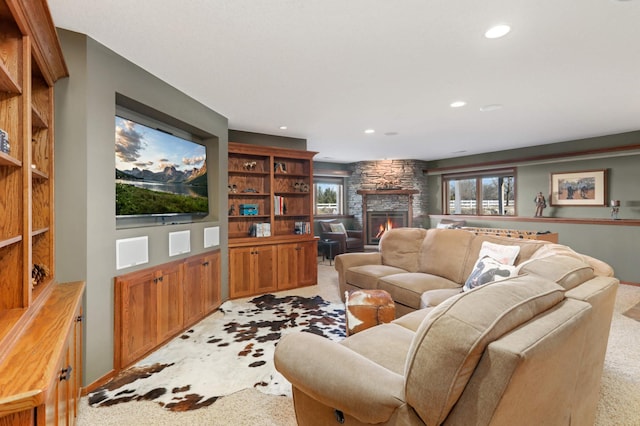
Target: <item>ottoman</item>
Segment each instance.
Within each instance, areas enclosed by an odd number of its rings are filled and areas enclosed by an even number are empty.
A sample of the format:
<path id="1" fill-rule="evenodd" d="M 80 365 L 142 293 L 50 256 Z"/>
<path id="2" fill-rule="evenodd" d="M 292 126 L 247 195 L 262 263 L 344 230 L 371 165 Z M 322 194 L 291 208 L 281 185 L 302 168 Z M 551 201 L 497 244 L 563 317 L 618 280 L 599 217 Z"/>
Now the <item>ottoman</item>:
<path id="1" fill-rule="evenodd" d="M 345 297 L 346 329 L 347 337 L 358 332 L 382 323 L 388 323 L 395 319 L 395 305 L 389 293 L 383 290 L 358 290 L 346 293 Z"/>

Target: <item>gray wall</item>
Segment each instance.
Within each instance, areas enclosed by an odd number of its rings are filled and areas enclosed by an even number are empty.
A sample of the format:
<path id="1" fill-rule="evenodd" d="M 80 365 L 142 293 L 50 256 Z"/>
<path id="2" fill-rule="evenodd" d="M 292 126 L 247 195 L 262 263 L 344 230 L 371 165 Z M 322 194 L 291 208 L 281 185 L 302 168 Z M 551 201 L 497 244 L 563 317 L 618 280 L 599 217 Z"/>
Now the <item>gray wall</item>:
<path id="1" fill-rule="evenodd" d="M 608 169 L 608 199 L 621 199 L 620 218 L 640 220 L 640 150 L 619 151 L 612 148 L 637 145 L 640 140 L 640 131 L 626 133 L 479 155 L 428 162 L 427 171 L 445 167 L 465 167 L 498 160 L 508 161 L 502 167 L 508 166 L 511 159 L 517 168 L 517 215 L 525 221 L 494 219 L 487 217 L 474 217 L 466 219 L 469 225 L 502 228 L 510 228 L 558 232 L 560 243 L 565 244 L 580 252 L 593 256 L 608 263 L 613 267 L 618 278 L 627 282 L 640 283 L 640 270 L 637 266 L 637 254 L 640 250 L 640 226 L 622 225 L 610 221 L 610 207 L 547 207 L 544 211 L 544 218 L 537 220 L 533 218 L 535 210 L 534 197 L 537 192 L 549 193 L 551 173 L 601 169 Z M 441 174 L 429 175 L 429 197 L 430 215 L 442 215 Z M 521 164 L 517 160 L 549 154 L 573 153 L 584 151 L 599 151 L 604 149 L 613 149 L 608 153 L 595 153 L 588 155 L 537 160 Z M 556 219 L 601 219 L 602 223 L 595 224 L 577 223 L 562 223 Z M 431 226 L 435 226 L 440 219 L 432 217 Z"/>
<path id="2" fill-rule="evenodd" d="M 109 373 L 113 367 L 114 276 L 182 258 L 188 255 L 168 257 L 168 233 L 191 229 L 191 255 L 207 251 L 203 247 L 203 228 L 213 226 L 220 226 L 223 298 L 228 298 L 228 275 L 226 207 L 228 120 L 84 35 L 59 29 L 63 51 L 71 76 L 56 83 L 56 170 L 55 181 L 56 203 L 56 272 L 58 282 L 85 280 L 87 284 L 85 299 L 85 352 L 84 385 L 89 384 Z M 211 136 L 206 140 L 208 159 L 210 213 L 206 218 L 190 224 L 146 227 L 117 230 L 115 217 L 114 154 L 114 121 L 116 92 L 175 118 Z M 149 264 L 116 271 L 115 243 L 118 239 L 145 235 L 149 237 Z"/>

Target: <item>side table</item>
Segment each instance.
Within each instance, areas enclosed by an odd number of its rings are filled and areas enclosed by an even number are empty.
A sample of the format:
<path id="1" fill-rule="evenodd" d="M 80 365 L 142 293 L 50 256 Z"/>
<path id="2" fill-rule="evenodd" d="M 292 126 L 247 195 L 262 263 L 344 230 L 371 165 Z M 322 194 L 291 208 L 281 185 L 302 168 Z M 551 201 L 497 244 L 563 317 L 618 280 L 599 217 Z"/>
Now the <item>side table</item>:
<path id="1" fill-rule="evenodd" d="M 339 246 L 339 242 L 334 240 L 324 239 L 320 239 L 318 242 L 318 251 L 322 253 L 323 259 L 328 258 L 330 262 L 330 266 L 332 265 L 332 261 L 335 256 Z"/>

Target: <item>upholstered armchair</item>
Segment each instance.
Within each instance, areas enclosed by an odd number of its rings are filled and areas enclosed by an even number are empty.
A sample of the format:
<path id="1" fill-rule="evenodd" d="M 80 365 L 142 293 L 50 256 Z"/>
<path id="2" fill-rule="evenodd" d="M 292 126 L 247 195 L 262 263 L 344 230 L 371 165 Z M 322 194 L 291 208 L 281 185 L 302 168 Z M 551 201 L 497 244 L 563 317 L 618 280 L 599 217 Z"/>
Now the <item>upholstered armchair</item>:
<path id="1" fill-rule="evenodd" d="M 346 230 L 343 223 L 337 220 L 334 219 L 330 220 L 321 220 L 319 221 L 321 229 L 321 239 L 326 240 L 338 241 L 338 248 L 334 254 L 335 255 L 350 252 L 360 252 L 364 251 L 364 242 L 362 230 Z"/>

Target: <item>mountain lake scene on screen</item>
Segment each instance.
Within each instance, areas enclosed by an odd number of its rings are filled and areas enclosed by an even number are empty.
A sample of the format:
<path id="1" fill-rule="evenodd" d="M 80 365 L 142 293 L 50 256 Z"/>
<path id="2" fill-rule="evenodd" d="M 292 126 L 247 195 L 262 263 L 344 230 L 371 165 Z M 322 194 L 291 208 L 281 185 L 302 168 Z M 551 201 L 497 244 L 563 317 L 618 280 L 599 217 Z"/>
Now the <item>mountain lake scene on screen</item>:
<path id="1" fill-rule="evenodd" d="M 115 120 L 116 200 L 116 216 L 179 214 L 208 214 L 206 151 L 204 146 L 159 130 L 116 116 Z"/>

